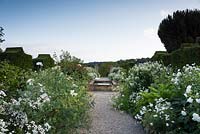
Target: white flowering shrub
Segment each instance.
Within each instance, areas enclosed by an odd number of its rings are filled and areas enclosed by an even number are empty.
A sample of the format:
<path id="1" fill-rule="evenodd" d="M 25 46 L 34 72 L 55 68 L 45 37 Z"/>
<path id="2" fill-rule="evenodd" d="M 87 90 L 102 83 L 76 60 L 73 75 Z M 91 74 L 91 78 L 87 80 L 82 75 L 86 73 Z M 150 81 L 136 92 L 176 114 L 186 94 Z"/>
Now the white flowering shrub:
<path id="1" fill-rule="evenodd" d="M 124 80 L 125 74 L 124 70 L 122 68 L 118 67 L 113 67 L 110 71 L 110 72 L 108 76 L 110 79 L 116 81 L 114 82 L 119 82 Z"/>
<path id="2" fill-rule="evenodd" d="M 87 81 L 84 81 L 80 79 L 78 80 L 74 80 L 74 78 L 65 74 L 58 68 L 52 68 L 54 69 L 49 69 L 42 71 L 38 73 L 33 73 L 32 76 L 35 82 L 40 83 L 46 88 L 46 92 L 49 96 L 51 101 L 50 102 L 48 106 L 45 110 L 45 117 L 48 122 L 52 125 L 51 130 L 52 133 L 70 133 L 75 132 L 76 129 L 83 126 L 87 125 L 87 124 L 89 120 L 88 110 L 90 109 L 91 104 L 90 100 L 90 96 L 88 95 L 86 87 L 87 85 Z"/>
<path id="3" fill-rule="evenodd" d="M 17 90 L 23 88 L 25 86 L 26 82 L 26 81 L 28 78 L 27 72 L 20 68 L 9 64 L 6 62 L 0 62 L 0 90 L 5 90 L 7 94 L 7 98 L 13 97 L 17 96 Z"/>
<path id="4" fill-rule="evenodd" d="M 46 94 L 46 89 L 41 84 L 37 83 L 36 83 L 31 79 L 27 81 L 27 86 L 26 90 L 18 90 L 18 94 L 19 94 L 18 98 L 12 98 L 8 101 L 5 91 L 1 90 L 0 93 L 0 107 L 1 105 L 0 113 L 1 117 L 0 122 L 1 126 L 0 132 L 3 133 L 25 133 L 44 134 L 50 131 L 51 127 L 51 126 L 46 119 L 44 115 L 45 115 L 46 111 L 46 107 L 50 104 L 50 99 L 47 93 Z"/>
<path id="5" fill-rule="evenodd" d="M 91 67 L 85 67 L 88 75 L 90 80 L 91 78 L 92 80 L 96 78 L 100 77 L 100 75 L 97 70 Z"/>
<path id="6" fill-rule="evenodd" d="M 140 72 L 141 68 L 134 67 L 129 71 L 129 75 L 124 83 L 122 83 L 122 87 L 119 95 L 115 100 L 116 107 L 126 111 L 132 113 L 135 118 L 144 125 L 145 129 L 146 127 L 150 133 L 191 133 L 196 134 L 200 133 L 200 94 L 200 68 L 194 65 L 185 65 L 182 69 L 174 70 L 162 66 L 155 63 L 158 68 L 152 68 L 153 70 L 149 71 L 154 63 L 145 63 L 147 64 L 139 65 L 143 69 L 147 70 L 147 74 Z M 149 84 L 143 84 L 144 81 L 148 81 L 150 77 L 151 82 L 150 80 Z M 141 76 L 137 74 L 142 74 Z"/>
<path id="7" fill-rule="evenodd" d="M 155 63 L 147 62 L 149 63 L 140 64 L 136 65 L 128 71 L 127 78 L 124 78 L 124 79 L 121 84 L 120 91 L 117 98 L 116 96 L 114 99 L 114 105 L 120 109 L 123 110 L 127 111 L 131 113 L 135 111 L 137 99 L 138 101 L 140 97 L 140 92 L 148 92 L 149 89 L 147 88 L 154 82 L 154 78 L 153 76 L 157 75 L 158 78 L 162 72 L 166 70 L 166 68 L 162 65 L 156 62 Z"/>
<path id="8" fill-rule="evenodd" d="M 6 68 L 1 72 L 4 74 L 9 74 L 4 76 L 7 77 L 1 81 L 0 96 L 0 133 L 8 133 L 12 134 L 17 133 L 34 134 L 57 133 L 63 133 L 68 134 L 75 133 L 78 128 L 86 127 L 89 120 L 88 110 L 89 110 L 91 105 L 90 98 L 88 94 L 86 89 L 87 81 L 83 79 L 73 80 L 78 77 L 72 77 L 67 75 L 62 72 L 59 66 L 49 69 L 38 72 L 33 72 L 26 76 L 27 80 L 25 82 L 25 77 L 22 75 L 20 78 L 22 77 L 24 81 L 23 86 L 18 86 L 20 79 L 15 75 L 14 71 L 15 67 L 6 64 Z M 3 73 L 8 67 L 9 66 L 8 73 Z M 12 74 L 14 78 L 10 78 Z"/>

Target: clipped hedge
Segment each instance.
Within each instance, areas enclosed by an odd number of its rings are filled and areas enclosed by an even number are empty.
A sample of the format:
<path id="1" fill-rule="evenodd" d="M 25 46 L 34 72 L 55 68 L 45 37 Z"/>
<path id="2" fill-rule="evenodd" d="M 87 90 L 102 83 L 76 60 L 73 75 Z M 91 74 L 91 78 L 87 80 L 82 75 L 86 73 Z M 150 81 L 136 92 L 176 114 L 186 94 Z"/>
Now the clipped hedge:
<path id="1" fill-rule="evenodd" d="M 182 43 L 181 46 L 181 48 L 190 47 L 194 47 L 199 46 L 199 43 Z"/>
<path id="2" fill-rule="evenodd" d="M 185 47 L 171 53 L 171 62 L 172 66 L 179 67 L 181 67 L 187 64 L 191 64 L 196 63 L 194 64 L 200 65 L 200 46 L 194 46 L 192 47 Z"/>
<path id="3" fill-rule="evenodd" d="M 6 48 L 5 52 L 1 53 L 0 54 L 0 61 L 5 61 L 5 60 L 9 62 L 11 64 L 19 67 L 25 69 L 31 69 L 32 67 L 32 56 L 25 53 L 24 52 L 22 47 L 14 47 L 10 48 Z"/>
<path id="4" fill-rule="evenodd" d="M 33 59 L 33 67 L 36 71 L 38 69 L 38 65 L 37 64 L 36 66 L 37 62 L 42 62 L 43 66 L 41 67 L 44 69 L 51 67 L 55 66 L 54 65 L 54 61 L 51 57 L 50 54 L 39 54 L 37 58 Z"/>
<path id="5" fill-rule="evenodd" d="M 169 65 L 171 62 L 171 55 L 168 53 L 164 51 L 156 51 L 152 58 L 152 61 L 160 61 L 165 65 Z"/>
<path id="6" fill-rule="evenodd" d="M 171 53 L 170 54 L 164 51 L 156 51 L 154 55 L 151 59 L 153 60 L 151 61 L 162 61 L 164 65 L 169 65 L 170 63 L 173 67 L 177 67 L 179 68 L 187 64 L 191 64 L 196 63 L 194 64 L 200 65 L 200 45 L 197 43 L 183 43 L 181 46 L 181 48 Z"/>

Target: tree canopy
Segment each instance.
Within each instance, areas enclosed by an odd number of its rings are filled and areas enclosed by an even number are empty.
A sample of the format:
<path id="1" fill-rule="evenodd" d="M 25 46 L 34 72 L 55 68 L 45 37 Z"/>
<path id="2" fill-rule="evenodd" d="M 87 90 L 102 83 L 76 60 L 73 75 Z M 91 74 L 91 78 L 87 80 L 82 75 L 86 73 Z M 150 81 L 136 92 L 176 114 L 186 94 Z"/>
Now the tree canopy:
<path id="1" fill-rule="evenodd" d="M 1 44 L 4 40 L 5 41 L 2 37 L 4 36 L 3 30 L 4 30 L 1 26 L 0 28 L 0 42 Z"/>
<path id="2" fill-rule="evenodd" d="M 0 42 L 1 44 L 4 40 L 5 41 L 2 37 L 4 36 L 3 30 L 4 30 L 1 26 L 0 28 Z M 2 49 L 0 47 L 0 52 L 2 52 Z"/>
<path id="3" fill-rule="evenodd" d="M 194 43 L 199 36 L 200 38 L 200 10 L 194 9 L 196 10 L 190 10 L 186 9 L 188 10 L 179 11 L 179 10 L 173 13 L 173 15 L 169 15 L 164 19 L 162 21 L 159 26 L 158 33 L 158 35 L 161 41 L 164 45 L 166 49 L 169 53 L 180 48 L 182 43 Z"/>

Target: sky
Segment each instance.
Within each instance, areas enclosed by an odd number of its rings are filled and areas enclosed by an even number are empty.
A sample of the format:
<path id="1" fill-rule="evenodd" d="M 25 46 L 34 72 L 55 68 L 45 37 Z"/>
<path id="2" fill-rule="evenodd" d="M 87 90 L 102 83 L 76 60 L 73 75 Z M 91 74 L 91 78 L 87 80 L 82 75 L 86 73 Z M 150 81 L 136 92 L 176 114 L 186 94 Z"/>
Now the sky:
<path id="1" fill-rule="evenodd" d="M 72 55 L 82 59 L 84 62 L 101 61 L 116 61 L 122 59 L 130 59 L 152 57 L 155 51 L 165 51 L 164 45 L 161 42 L 157 34 L 158 28 L 160 23 L 167 15 L 172 13 L 177 10 L 192 9 L 200 9 L 200 0 L 0 0 L 0 24 L 4 29 L 4 38 L 6 41 L 2 43 L 0 47 L 4 49 L 8 47 L 15 47 L 19 46 L 23 47 L 25 52 L 32 55 L 34 59 L 38 54 L 45 53 L 53 54 L 55 52 L 60 56 L 61 50 L 68 51 Z"/>

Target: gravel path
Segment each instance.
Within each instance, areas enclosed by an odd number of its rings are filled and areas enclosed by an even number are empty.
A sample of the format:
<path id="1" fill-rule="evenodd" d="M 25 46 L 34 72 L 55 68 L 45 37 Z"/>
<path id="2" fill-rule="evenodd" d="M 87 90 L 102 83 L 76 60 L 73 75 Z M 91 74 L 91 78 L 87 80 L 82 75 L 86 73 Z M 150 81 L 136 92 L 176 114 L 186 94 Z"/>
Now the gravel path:
<path id="1" fill-rule="evenodd" d="M 95 102 L 95 106 L 91 114 L 92 118 L 92 122 L 91 127 L 87 133 L 88 134 L 144 134 L 144 132 L 141 126 L 138 124 L 136 122 L 133 118 L 125 113 L 121 112 L 118 111 L 113 108 L 111 104 L 111 97 L 116 93 L 112 92 L 92 92 L 93 96 L 94 94 Z"/>

